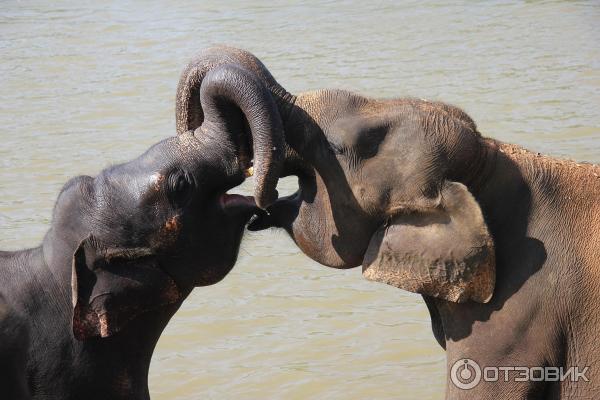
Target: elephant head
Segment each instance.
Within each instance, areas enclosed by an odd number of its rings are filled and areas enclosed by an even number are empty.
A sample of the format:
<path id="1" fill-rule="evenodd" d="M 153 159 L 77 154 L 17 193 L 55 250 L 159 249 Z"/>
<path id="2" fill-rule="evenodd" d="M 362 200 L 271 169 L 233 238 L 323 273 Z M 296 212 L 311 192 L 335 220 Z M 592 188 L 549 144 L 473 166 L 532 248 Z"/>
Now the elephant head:
<path id="1" fill-rule="evenodd" d="M 72 255 L 71 283 L 73 307 L 73 333 L 76 338 L 107 337 L 127 328 L 128 324 L 142 314 L 180 303 L 194 287 L 214 284 L 224 278 L 234 265 L 245 225 L 253 214 L 276 199 L 276 186 L 280 164 L 283 160 L 283 133 L 275 102 L 264 84 L 248 71 L 230 64 L 222 64 L 205 73 L 199 90 L 204 116 L 200 125 L 178 130 L 178 135 L 159 142 L 135 160 L 108 168 L 95 177 L 83 176 L 72 179 L 63 189 L 55 207 L 52 228 L 44 244 L 44 252 L 51 263 L 66 253 Z M 226 194 L 227 190 L 242 183 L 250 158 L 250 142 L 256 149 L 258 182 L 256 186 L 257 198 Z"/>
<path id="2" fill-rule="evenodd" d="M 285 159 L 279 176 L 294 175 L 298 177 L 299 189 L 295 194 L 280 199 L 250 224 L 249 229 L 256 230 L 272 227 L 284 227 L 304 253 L 322 264 L 337 268 L 351 268 L 362 264 L 364 277 L 385 282 L 411 291 L 456 302 L 470 301 L 487 302 L 492 295 L 495 282 L 495 260 L 494 245 L 481 209 L 474 195 L 488 169 L 489 159 L 495 154 L 494 145 L 482 138 L 471 118 L 458 108 L 441 103 L 414 99 L 376 100 L 339 90 L 325 90 L 292 95 L 283 90 L 254 56 L 241 50 L 229 49 L 229 53 L 270 87 L 283 120 L 286 145 Z M 188 112 L 186 120 L 195 120 Z"/>
<path id="3" fill-rule="evenodd" d="M 280 199 L 269 210 L 269 214 L 259 218 L 250 225 L 250 230 L 273 226 L 285 228 L 304 253 L 322 264 L 338 268 L 363 266 L 363 275 L 368 279 L 383 282 L 414 292 L 456 302 L 473 301 L 486 302 L 492 297 L 495 281 L 495 256 L 494 245 L 481 209 L 473 195 L 483 171 L 489 148 L 477 131 L 473 122 L 458 109 L 442 104 L 416 100 L 378 101 L 339 91 L 324 91 L 299 95 L 295 103 L 296 108 L 285 126 L 286 140 L 296 153 L 290 161 L 298 176 L 299 190 L 291 196 Z"/>

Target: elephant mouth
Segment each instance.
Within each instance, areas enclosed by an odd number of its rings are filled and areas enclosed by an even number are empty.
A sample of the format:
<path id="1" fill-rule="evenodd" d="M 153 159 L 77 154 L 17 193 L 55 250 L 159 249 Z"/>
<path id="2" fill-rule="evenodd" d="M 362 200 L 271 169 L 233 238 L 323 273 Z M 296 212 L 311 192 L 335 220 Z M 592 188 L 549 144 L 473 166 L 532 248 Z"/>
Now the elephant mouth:
<path id="1" fill-rule="evenodd" d="M 242 134 L 237 136 L 235 141 L 237 149 L 235 154 L 237 161 L 238 171 L 236 181 L 225 187 L 225 192 L 217 196 L 217 203 L 220 208 L 226 215 L 233 216 L 244 216 L 246 224 L 252 216 L 265 214 L 265 211 L 258 207 L 254 197 L 237 194 L 229 194 L 227 191 L 241 184 L 248 178 L 254 175 L 254 170 L 253 166 L 254 162 L 252 148 L 251 136 L 248 134 Z"/>
<path id="2" fill-rule="evenodd" d="M 299 191 L 291 195 L 280 198 L 266 210 L 259 209 L 250 220 L 248 224 L 248 231 L 259 231 L 271 228 L 283 228 L 290 232 L 292 222 L 297 216 L 301 201 L 300 191 Z"/>
<path id="3" fill-rule="evenodd" d="M 218 197 L 218 204 L 225 215 L 233 217 L 238 217 L 242 218 L 244 224 L 248 223 L 253 217 L 260 216 L 267 213 L 258 207 L 253 196 L 247 196 L 236 194 L 232 194 L 224 193 Z"/>
<path id="4" fill-rule="evenodd" d="M 257 208 L 254 197 L 250 196 L 246 196 L 235 194 L 231 194 L 225 193 L 220 196 L 218 201 L 221 208 L 225 211 L 238 208 Z"/>

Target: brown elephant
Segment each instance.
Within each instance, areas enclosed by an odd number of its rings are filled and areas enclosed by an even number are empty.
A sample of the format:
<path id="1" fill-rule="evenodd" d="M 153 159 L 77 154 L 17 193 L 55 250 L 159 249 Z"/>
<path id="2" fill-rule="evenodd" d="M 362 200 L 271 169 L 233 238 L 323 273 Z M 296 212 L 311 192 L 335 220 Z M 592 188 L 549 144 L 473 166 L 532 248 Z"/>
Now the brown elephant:
<path id="1" fill-rule="evenodd" d="M 300 189 L 293 195 L 279 199 L 265 214 L 252 222 L 249 229 L 284 228 L 304 253 L 324 265 L 336 268 L 363 267 L 364 277 L 422 294 L 431 315 L 433 334 L 447 353 L 447 399 L 600 398 L 600 375 L 596 366 L 600 359 L 596 330 L 600 328 L 600 318 L 595 310 L 600 304 L 600 167 L 552 158 L 482 136 L 471 118 L 459 108 L 439 102 L 414 99 L 373 99 L 343 90 L 322 90 L 293 95 L 284 90 L 256 57 L 245 51 L 228 47 L 214 47 L 203 51 L 182 73 L 177 98 L 177 131 L 193 130 L 202 122 L 202 105 L 197 93 L 203 75 L 217 65 L 233 64 L 255 74 L 269 88 L 283 123 L 286 147 L 281 176 L 297 175 Z M 479 365 L 479 384 L 468 390 L 461 388 L 476 368 L 466 358 Z M 481 377 L 484 367 L 504 367 L 495 383 Z M 543 373 L 563 367 L 564 381 L 532 374 L 542 368 Z M 243 119 L 233 112 L 228 116 L 232 128 L 244 133 Z M 524 369 L 533 375 L 523 382 Z M 461 375 L 455 385 L 453 375 Z"/>

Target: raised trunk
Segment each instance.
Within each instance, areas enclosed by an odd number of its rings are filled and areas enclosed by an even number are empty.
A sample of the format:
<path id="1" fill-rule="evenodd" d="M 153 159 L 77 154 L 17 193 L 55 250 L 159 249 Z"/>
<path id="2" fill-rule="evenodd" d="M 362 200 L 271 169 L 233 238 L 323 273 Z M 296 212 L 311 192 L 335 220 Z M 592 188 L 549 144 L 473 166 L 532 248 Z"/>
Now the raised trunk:
<path id="1" fill-rule="evenodd" d="M 280 86 L 261 61 L 249 52 L 229 46 L 215 46 L 203 50 L 189 62 L 182 72 L 176 93 L 176 126 L 178 134 L 198 128 L 204 120 L 203 106 L 200 99 L 200 88 L 207 73 L 216 68 L 224 65 L 231 64 L 247 70 L 256 76 L 272 94 L 276 101 L 280 110 L 282 118 L 286 119 L 293 103 L 293 96 Z"/>
<path id="2" fill-rule="evenodd" d="M 255 202 L 261 208 L 265 208 L 274 202 L 277 198 L 276 187 L 284 157 L 284 141 L 282 124 L 277 106 L 269 90 L 251 73 L 237 66 L 229 64 L 213 69 L 205 76 L 200 93 L 200 100 L 204 109 L 205 119 L 199 131 L 216 130 L 221 131 L 224 136 L 229 138 L 237 132 L 230 132 L 228 118 L 235 118 L 231 111 L 231 106 L 237 107 L 243 114 L 251 132 L 254 161 L 255 179 Z M 241 158 L 238 163 L 242 168 L 247 167 Z M 234 138 L 233 142 L 238 148 L 244 145 L 239 143 Z M 248 156 L 242 153 L 237 153 L 240 158 Z"/>
<path id="3" fill-rule="evenodd" d="M 286 121 L 292 112 L 295 97 L 280 86 L 262 63 L 252 54 L 243 50 L 226 46 L 215 46 L 204 50 L 189 63 L 182 73 L 177 91 L 176 104 L 176 125 L 178 134 L 195 130 L 203 124 L 206 115 L 212 113 L 211 121 L 201 130 L 216 129 L 223 131 L 229 138 L 238 132 L 230 132 L 237 123 L 230 111 L 224 111 L 227 107 L 245 98 L 247 111 L 242 110 L 241 105 L 236 105 L 244 114 L 251 131 L 256 132 L 256 138 L 252 138 L 253 150 L 238 147 L 245 147 L 247 141 L 232 141 L 237 148 L 238 160 L 241 167 L 249 166 L 249 160 L 253 155 L 244 153 L 252 151 L 255 159 L 256 183 L 255 193 L 257 205 L 264 208 L 277 198 L 275 187 L 278 176 L 287 172 L 281 170 L 282 158 L 293 159 L 295 153 L 283 140 L 283 133 L 279 134 L 281 130 L 282 121 Z M 239 74 L 251 75 L 252 86 L 260 95 L 253 94 L 238 83 L 231 81 L 231 88 L 222 92 L 218 89 L 210 89 L 216 97 L 211 101 L 212 94 L 206 94 L 201 98 L 201 90 L 209 73 L 221 67 L 236 67 Z"/>

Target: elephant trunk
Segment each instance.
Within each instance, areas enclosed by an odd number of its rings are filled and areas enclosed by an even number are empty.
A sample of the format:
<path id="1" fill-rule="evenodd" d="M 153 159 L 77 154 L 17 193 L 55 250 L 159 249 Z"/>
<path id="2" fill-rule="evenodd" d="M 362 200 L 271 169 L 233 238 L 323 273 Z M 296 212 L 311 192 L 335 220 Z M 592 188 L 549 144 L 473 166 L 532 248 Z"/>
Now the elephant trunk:
<path id="1" fill-rule="evenodd" d="M 207 74 L 217 68 L 227 65 L 234 66 L 246 71 L 252 75 L 267 88 L 276 104 L 276 108 L 279 113 L 281 121 L 286 122 L 294 107 L 295 96 L 286 91 L 274 78 L 261 61 L 252 54 L 244 50 L 232 47 L 219 45 L 205 49 L 192 59 L 182 72 L 176 93 L 176 126 L 178 134 L 195 130 L 203 124 L 206 112 L 205 105 L 201 99 L 200 91 Z M 257 171 L 257 189 L 266 184 L 265 191 L 271 191 L 268 187 L 276 172 Z M 287 160 L 294 160 L 298 158 L 288 144 L 284 142 L 282 152 Z M 278 163 L 267 165 L 261 165 L 258 159 L 256 163 L 259 168 L 280 168 Z M 273 147 L 266 147 L 254 145 L 264 151 Z M 287 164 L 293 165 L 295 163 L 286 161 Z M 259 203 L 264 200 L 256 199 Z M 276 173 L 282 173 L 279 169 Z M 261 178 L 261 173 L 265 173 Z"/>
<path id="2" fill-rule="evenodd" d="M 243 151 L 247 143 L 251 142 L 254 159 L 255 183 L 254 195 L 257 206 L 264 209 L 274 202 L 278 196 L 276 187 L 284 159 L 285 147 L 282 123 L 278 108 L 271 93 L 259 79 L 251 72 L 232 64 L 227 64 L 215 68 L 208 72 L 204 78 L 200 89 L 200 102 L 203 108 L 204 120 L 199 129 L 202 133 L 209 132 L 213 135 L 223 135 L 233 140 L 238 149 L 238 163 L 241 168 L 249 167 L 249 163 L 245 158 L 250 156 Z M 251 133 L 251 137 L 236 141 L 236 126 L 231 123 L 236 120 L 236 109 L 242 112 Z"/>
<path id="3" fill-rule="evenodd" d="M 294 96 L 287 92 L 274 78 L 261 61 L 252 54 L 244 50 L 232 47 L 220 45 L 205 49 L 190 61 L 182 72 L 176 93 L 176 127 L 178 135 L 197 128 L 202 124 L 204 118 L 203 107 L 200 100 L 200 88 L 207 73 L 213 69 L 226 64 L 233 64 L 254 74 L 266 87 L 272 94 L 278 106 L 281 116 L 285 120 L 291 110 L 294 100 Z"/>

